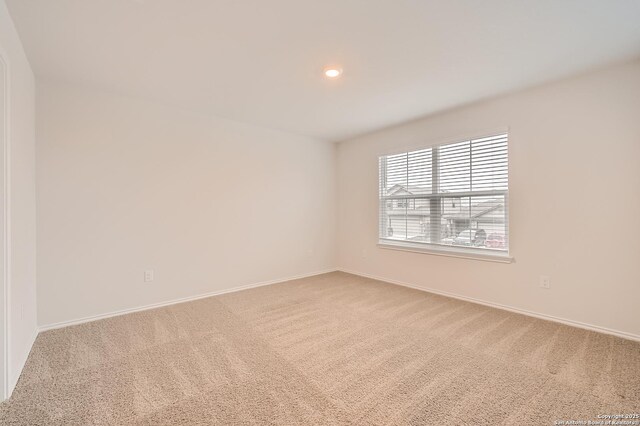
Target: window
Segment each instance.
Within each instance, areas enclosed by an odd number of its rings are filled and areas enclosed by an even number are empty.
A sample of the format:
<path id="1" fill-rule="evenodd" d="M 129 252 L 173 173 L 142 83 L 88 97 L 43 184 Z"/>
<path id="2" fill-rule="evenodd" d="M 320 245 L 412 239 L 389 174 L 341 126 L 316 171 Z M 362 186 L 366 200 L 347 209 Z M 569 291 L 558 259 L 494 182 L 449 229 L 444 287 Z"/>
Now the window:
<path id="1" fill-rule="evenodd" d="M 380 204 L 380 216 L 379 239 L 381 244 L 398 247 L 427 249 L 454 253 L 489 254 L 505 256 L 508 252 L 508 134 L 501 134 L 392 155 L 379 157 Z"/>

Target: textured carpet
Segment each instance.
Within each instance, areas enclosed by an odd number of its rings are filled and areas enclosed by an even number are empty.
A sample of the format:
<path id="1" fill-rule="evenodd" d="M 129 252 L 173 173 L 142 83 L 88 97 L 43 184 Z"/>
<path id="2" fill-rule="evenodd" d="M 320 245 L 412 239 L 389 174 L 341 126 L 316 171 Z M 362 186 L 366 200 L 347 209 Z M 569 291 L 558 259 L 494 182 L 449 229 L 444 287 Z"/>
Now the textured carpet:
<path id="1" fill-rule="evenodd" d="M 640 343 L 557 324 L 342 273 L 332 273 L 40 333 L 12 398 L 0 405 L 0 424 L 40 425 L 109 424 L 138 425 L 191 424 L 312 424 L 521 425 L 553 425 L 556 420 L 593 420 L 598 415 L 640 412 Z"/>

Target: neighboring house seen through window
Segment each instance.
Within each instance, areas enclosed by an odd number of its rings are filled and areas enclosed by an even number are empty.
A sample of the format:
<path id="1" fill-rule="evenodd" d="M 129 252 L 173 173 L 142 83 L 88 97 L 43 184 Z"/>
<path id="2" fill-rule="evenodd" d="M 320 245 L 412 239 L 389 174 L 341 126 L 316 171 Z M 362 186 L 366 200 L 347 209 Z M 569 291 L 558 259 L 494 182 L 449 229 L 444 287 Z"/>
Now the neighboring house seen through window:
<path id="1" fill-rule="evenodd" d="M 450 251 L 489 253 L 508 253 L 508 134 L 501 134 L 392 155 L 379 157 L 380 179 L 380 222 L 379 237 L 380 243 L 411 247 L 438 248 Z"/>

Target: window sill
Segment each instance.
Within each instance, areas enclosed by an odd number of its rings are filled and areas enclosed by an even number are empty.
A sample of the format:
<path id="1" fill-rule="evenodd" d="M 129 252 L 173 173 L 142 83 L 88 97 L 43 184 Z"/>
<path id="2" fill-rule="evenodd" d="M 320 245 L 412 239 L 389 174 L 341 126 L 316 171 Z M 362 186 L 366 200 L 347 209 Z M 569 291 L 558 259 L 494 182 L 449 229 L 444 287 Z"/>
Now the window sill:
<path id="1" fill-rule="evenodd" d="M 440 247 L 426 247 L 421 244 L 419 245 L 405 242 L 399 243 L 383 240 L 377 244 L 379 248 L 412 252 L 435 255 L 452 257 L 475 260 L 503 263 L 511 263 L 516 260 L 507 253 L 484 253 L 477 250 L 460 248 L 452 249 L 446 246 Z"/>

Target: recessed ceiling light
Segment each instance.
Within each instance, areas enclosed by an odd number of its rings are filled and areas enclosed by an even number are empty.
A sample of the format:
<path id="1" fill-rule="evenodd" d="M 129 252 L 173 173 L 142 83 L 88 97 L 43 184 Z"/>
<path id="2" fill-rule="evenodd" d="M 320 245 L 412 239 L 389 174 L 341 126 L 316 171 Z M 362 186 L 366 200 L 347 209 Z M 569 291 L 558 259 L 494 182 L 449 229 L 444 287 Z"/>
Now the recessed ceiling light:
<path id="1" fill-rule="evenodd" d="M 333 79 L 337 78 L 342 74 L 342 70 L 340 68 L 330 67 L 331 68 L 326 68 L 324 71 L 325 76 L 328 78 Z"/>

